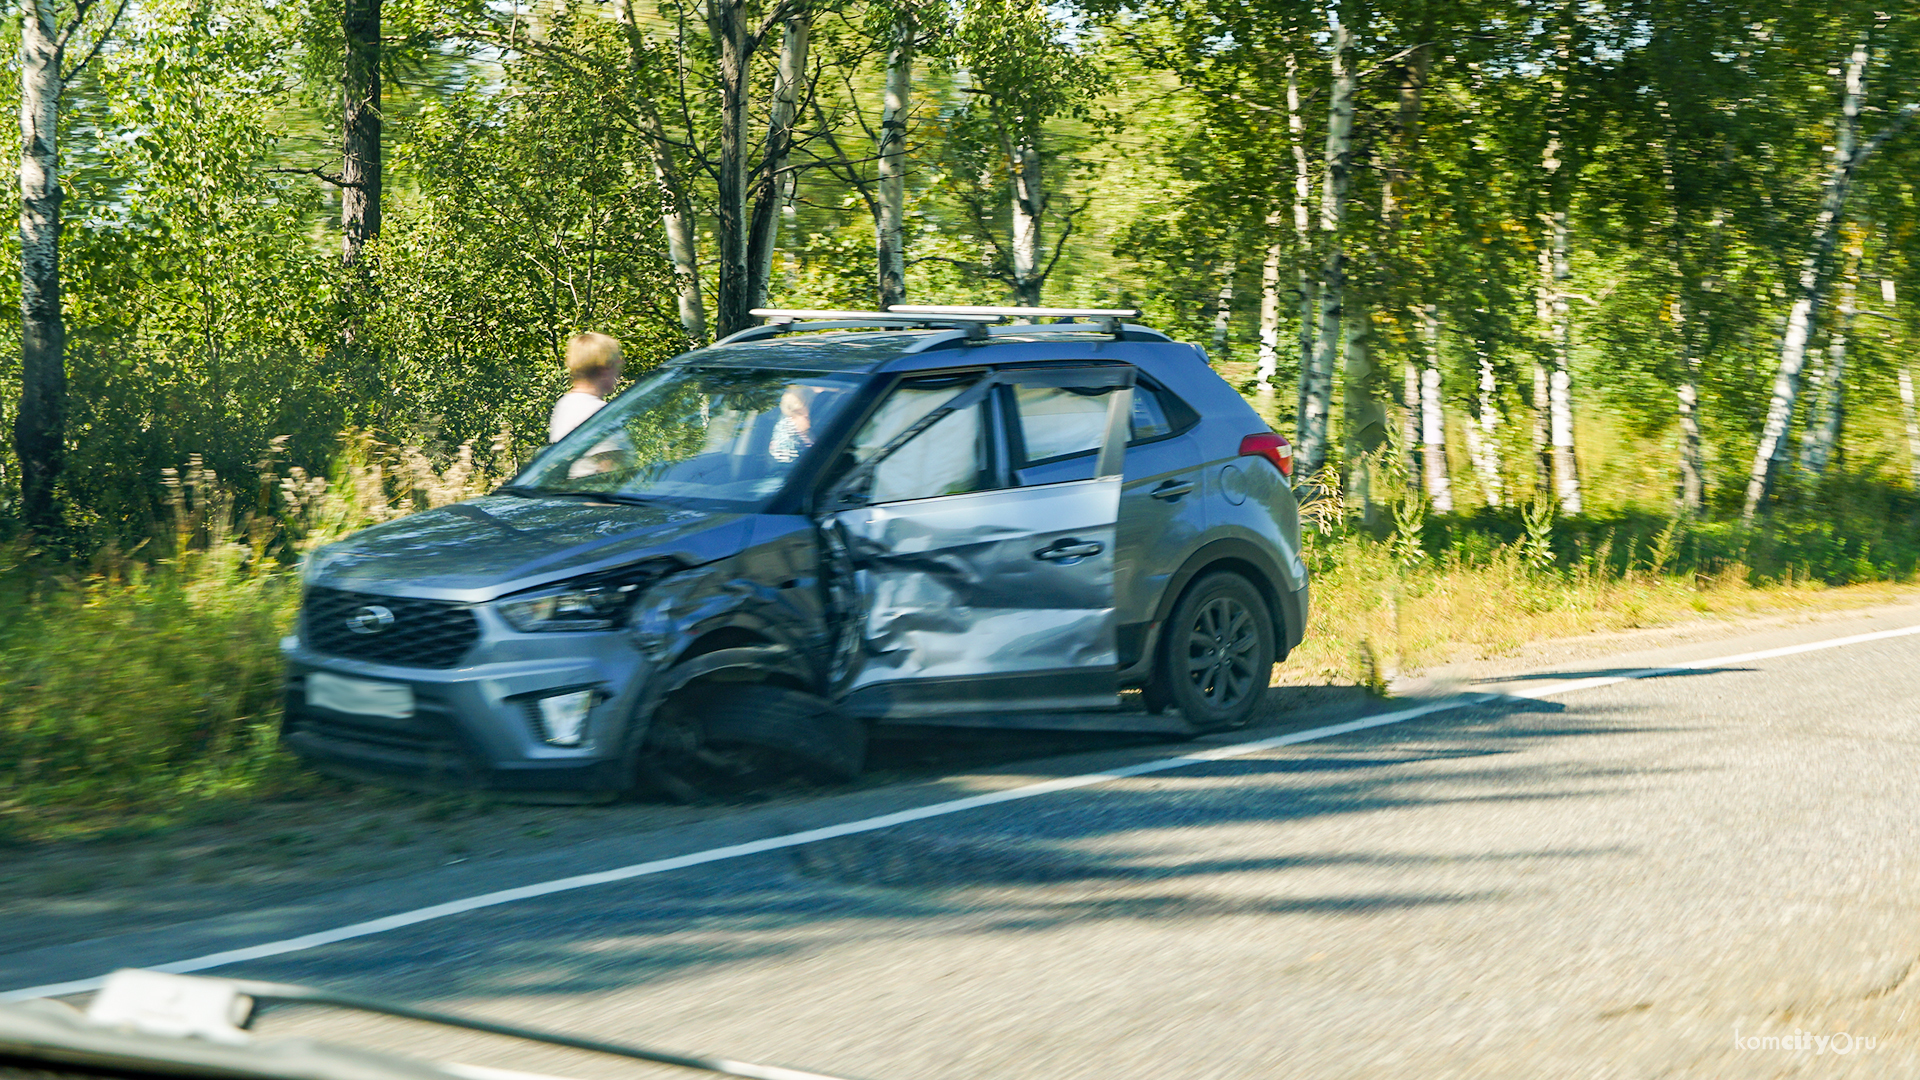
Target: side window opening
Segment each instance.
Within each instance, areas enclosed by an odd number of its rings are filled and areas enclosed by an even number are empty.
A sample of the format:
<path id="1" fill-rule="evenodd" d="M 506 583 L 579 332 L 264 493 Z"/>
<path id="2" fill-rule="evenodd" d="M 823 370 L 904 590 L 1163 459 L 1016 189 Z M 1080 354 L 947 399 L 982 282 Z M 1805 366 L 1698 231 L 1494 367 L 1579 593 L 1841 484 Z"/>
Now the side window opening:
<path id="1" fill-rule="evenodd" d="M 949 413 L 875 466 L 869 497 L 875 504 L 977 492 L 993 487 L 984 403 Z"/>
<path id="2" fill-rule="evenodd" d="M 836 471 L 840 475 L 864 465 L 873 465 L 861 492 L 870 503 L 896 502 L 989 490 L 997 487 L 993 433 L 985 401 L 963 407 L 938 419 L 880 460 L 874 460 L 905 434 L 978 383 L 980 373 L 906 380 L 887 396 L 856 432 Z"/>
<path id="3" fill-rule="evenodd" d="M 1107 422 L 1108 398 L 1104 391 L 1091 393 L 1070 387 L 1020 385 L 1014 389 L 1016 416 L 1024 451 L 1022 465 L 1028 465 L 1071 455 L 1097 451 L 1103 441 Z"/>

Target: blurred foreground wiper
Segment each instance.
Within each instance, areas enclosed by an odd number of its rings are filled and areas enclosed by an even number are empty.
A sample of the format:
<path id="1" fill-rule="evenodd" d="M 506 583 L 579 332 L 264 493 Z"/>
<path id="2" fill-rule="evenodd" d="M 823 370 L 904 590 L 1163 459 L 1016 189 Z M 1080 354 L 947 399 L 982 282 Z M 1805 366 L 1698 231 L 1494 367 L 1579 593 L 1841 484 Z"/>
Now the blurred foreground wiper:
<path id="1" fill-rule="evenodd" d="M 509 1075 L 530 1080 L 531 1075 L 455 1063 L 417 1061 L 299 1038 L 259 1039 L 246 1030 L 263 1003 L 298 1003 L 380 1014 L 632 1059 L 757 1080 L 844 1080 L 817 1072 L 657 1050 L 509 1025 L 369 998 L 294 985 L 176 975 L 127 968 L 111 974 L 84 1014 L 58 1001 L 42 1000 L 0 1006 L 0 1074 L 11 1067 L 30 1067 L 52 1075 L 84 1075 L 221 1077 L 225 1080 L 498 1080 Z"/>

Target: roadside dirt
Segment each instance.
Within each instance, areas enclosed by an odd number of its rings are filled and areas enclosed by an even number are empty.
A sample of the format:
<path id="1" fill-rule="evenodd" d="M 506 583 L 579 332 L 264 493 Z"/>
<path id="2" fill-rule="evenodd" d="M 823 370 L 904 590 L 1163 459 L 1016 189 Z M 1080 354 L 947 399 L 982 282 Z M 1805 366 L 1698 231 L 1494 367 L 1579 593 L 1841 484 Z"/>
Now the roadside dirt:
<path id="1" fill-rule="evenodd" d="M 740 800 L 694 805 L 634 801 L 604 805 L 527 805 L 477 795 L 398 792 L 344 781 L 332 783 L 324 797 L 234 806 L 226 818 L 140 836 L 0 848 L 0 954 L 177 924 L 226 912 L 252 910 L 445 866 L 535 854 L 592 839 L 672 828 L 750 809 L 798 803 L 827 794 L 877 787 L 1067 753 L 1158 741 L 1154 736 L 1074 733 L 941 731 L 927 728 L 906 738 L 875 741 L 868 771 L 855 784 L 821 788 L 796 781 Z M 1275 695 L 1274 709 L 1286 708 L 1285 695 Z"/>

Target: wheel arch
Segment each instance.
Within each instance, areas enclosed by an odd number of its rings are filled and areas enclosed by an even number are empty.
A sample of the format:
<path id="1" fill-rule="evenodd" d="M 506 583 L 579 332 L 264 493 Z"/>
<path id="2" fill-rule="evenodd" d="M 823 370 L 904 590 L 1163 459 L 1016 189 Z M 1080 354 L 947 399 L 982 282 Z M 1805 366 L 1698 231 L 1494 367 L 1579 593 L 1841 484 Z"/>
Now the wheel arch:
<path id="1" fill-rule="evenodd" d="M 1253 543 L 1237 538 L 1222 538 L 1210 542 L 1197 549 L 1170 578 L 1154 611 L 1153 623 L 1162 627 L 1177 604 L 1193 583 L 1209 572 L 1231 571 L 1246 579 L 1259 593 L 1268 607 L 1275 635 L 1276 662 L 1284 661 L 1290 651 L 1286 610 L 1281 603 L 1279 568 L 1269 556 Z"/>

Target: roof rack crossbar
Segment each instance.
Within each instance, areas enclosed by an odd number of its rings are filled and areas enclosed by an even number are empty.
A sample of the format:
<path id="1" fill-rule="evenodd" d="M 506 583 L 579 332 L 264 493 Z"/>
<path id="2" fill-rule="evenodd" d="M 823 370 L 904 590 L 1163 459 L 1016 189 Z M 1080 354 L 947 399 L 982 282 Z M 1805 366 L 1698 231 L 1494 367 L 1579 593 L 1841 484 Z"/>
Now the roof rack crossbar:
<path id="1" fill-rule="evenodd" d="M 939 305 L 891 305 L 889 311 L 894 313 L 959 316 L 964 315 L 991 315 L 1003 317 L 1041 317 L 1139 318 L 1143 312 L 1134 308 L 1113 308 L 1107 309 L 1048 307 Z"/>
<path id="2" fill-rule="evenodd" d="M 1159 332 L 1122 322 L 1140 317 L 1140 310 L 1128 308 L 1097 309 L 1092 308 L 938 305 L 892 305 L 887 312 L 858 310 L 754 308 L 750 314 L 765 320 L 765 324 L 740 330 L 715 344 L 731 344 L 762 340 L 788 333 L 879 328 L 959 331 L 967 342 L 985 341 L 991 336 L 1030 333 L 1101 333 L 1120 339 L 1136 338 L 1171 340 Z M 1019 324 L 999 326 L 1010 319 L 1031 320 Z M 1031 321 L 1052 318 L 1050 324 Z"/>
<path id="3" fill-rule="evenodd" d="M 745 328 L 715 343 L 732 344 L 761 340 L 792 332 L 882 328 L 895 329 L 923 329 L 966 330 L 970 336 L 983 336 L 987 324 L 1000 321 L 999 317 L 983 315 L 925 315 L 821 309 L 774 309 L 756 308 L 750 313 L 767 321 L 762 325 Z"/>

